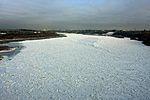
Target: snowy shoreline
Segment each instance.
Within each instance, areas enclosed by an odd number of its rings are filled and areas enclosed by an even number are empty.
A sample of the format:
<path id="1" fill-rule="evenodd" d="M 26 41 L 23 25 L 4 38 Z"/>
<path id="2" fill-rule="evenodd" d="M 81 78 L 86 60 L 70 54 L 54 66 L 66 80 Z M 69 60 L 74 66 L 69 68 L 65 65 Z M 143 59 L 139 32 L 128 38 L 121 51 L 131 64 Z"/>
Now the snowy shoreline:
<path id="1" fill-rule="evenodd" d="M 4 53 L 13 51 L 17 48 L 13 47 L 15 48 L 11 48 L 10 50 L 1 50 L 0 53 Z"/>

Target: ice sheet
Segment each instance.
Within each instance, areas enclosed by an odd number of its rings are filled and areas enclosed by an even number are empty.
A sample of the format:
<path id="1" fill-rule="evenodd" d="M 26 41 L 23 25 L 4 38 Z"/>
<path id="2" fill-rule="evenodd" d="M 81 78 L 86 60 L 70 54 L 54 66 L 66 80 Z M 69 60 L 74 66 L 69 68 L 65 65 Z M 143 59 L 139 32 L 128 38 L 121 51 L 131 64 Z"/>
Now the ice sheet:
<path id="1" fill-rule="evenodd" d="M 134 100 L 150 100 L 150 47 L 144 45 L 136 41 L 132 41 L 128 39 L 120 39 L 111 37 L 101 36 L 78 35 L 76 34 L 65 34 L 68 36 L 64 38 L 29 41 L 20 42 L 26 47 L 17 55 L 13 59 L 9 61 L 0 61 L 0 100 L 102 100 L 100 99 L 108 100 L 112 99 L 125 100 L 129 99 Z"/>

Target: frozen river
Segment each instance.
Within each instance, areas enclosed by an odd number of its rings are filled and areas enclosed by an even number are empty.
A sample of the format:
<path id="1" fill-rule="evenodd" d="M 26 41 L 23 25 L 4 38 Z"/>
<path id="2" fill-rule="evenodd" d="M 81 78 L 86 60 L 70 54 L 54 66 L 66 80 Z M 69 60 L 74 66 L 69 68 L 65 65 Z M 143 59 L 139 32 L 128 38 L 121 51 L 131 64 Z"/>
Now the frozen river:
<path id="1" fill-rule="evenodd" d="M 94 36 L 71 34 L 67 34 L 67 37 L 63 38 L 59 38 L 42 40 L 29 41 L 19 42 L 25 47 L 11 60 L 5 60 L 0 61 L 0 100 L 102 100 L 108 100 L 112 99 L 117 100 L 125 100 L 129 99 L 134 100 L 150 100 L 150 47 L 144 45 L 140 42 L 136 41 L 132 41 L 128 39 L 120 39 L 111 37 L 99 36 Z"/>

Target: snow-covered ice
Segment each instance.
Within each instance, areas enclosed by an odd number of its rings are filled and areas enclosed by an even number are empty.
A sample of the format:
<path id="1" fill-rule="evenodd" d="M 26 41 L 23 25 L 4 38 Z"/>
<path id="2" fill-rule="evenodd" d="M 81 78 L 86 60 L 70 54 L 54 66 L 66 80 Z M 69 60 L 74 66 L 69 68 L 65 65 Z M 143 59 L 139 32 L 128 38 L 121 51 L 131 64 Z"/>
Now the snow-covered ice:
<path id="1" fill-rule="evenodd" d="M 102 100 L 128 100 L 126 99 L 135 100 L 150 100 L 150 47 L 144 46 L 141 42 L 130 40 L 126 38 L 122 39 L 112 37 L 100 36 L 96 36 L 73 34 L 67 34 L 68 37 L 63 38 L 47 39 L 43 40 L 27 41 L 19 42 L 26 47 L 22 49 L 20 53 L 15 56 L 12 60 L 6 61 L 0 61 L 0 100 Z"/>

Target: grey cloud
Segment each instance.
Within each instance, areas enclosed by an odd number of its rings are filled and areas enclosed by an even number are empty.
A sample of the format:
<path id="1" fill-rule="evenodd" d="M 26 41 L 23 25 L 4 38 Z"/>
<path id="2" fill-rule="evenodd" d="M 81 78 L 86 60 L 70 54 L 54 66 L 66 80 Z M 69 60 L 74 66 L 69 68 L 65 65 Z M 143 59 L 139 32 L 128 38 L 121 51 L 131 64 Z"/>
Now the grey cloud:
<path id="1" fill-rule="evenodd" d="M 82 29 L 94 29 L 103 28 L 107 29 L 112 28 L 120 28 L 124 29 L 137 28 L 149 28 L 150 18 L 150 10 L 149 3 L 150 5 L 150 0 L 102 0 L 94 1 L 96 0 L 91 1 L 83 0 L 84 1 L 76 0 L 25 0 L 1 0 L 0 5 L 0 28 L 23 28 L 27 27 L 34 28 L 41 28 L 46 27 L 50 29 Z"/>

